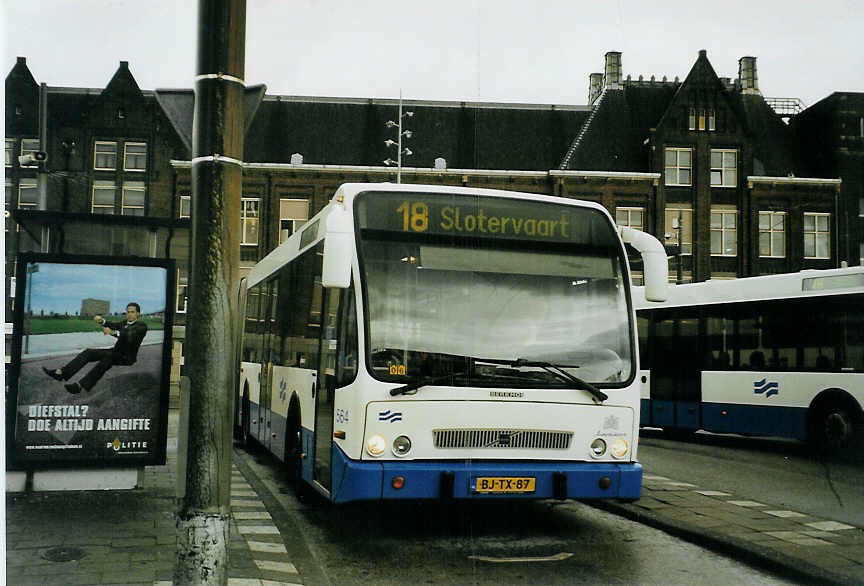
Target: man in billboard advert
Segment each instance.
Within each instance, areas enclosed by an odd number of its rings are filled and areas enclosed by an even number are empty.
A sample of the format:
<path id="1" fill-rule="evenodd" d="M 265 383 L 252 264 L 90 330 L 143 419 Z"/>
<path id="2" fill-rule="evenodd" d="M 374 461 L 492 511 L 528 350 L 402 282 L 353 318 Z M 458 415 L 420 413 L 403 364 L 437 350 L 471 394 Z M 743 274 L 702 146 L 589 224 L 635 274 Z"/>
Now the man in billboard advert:
<path id="1" fill-rule="evenodd" d="M 68 392 L 74 394 L 91 390 L 111 367 L 117 365 L 133 365 L 137 359 L 138 350 L 147 333 L 147 325 L 138 319 L 141 311 L 139 303 L 131 302 L 126 306 L 126 321 L 110 322 L 99 315 L 94 316 L 94 320 L 102 326 L 103 334 L 115 337 L 117 340 L 113 348 L 88 348 L 84 350 L 63 367 L 54 369 L 42 368 L 47 375 L 59 381 L 66 381 L 71 378 L 87 364 L 93 362 L 98 363 L 79 381 L 64 385 Z"/>

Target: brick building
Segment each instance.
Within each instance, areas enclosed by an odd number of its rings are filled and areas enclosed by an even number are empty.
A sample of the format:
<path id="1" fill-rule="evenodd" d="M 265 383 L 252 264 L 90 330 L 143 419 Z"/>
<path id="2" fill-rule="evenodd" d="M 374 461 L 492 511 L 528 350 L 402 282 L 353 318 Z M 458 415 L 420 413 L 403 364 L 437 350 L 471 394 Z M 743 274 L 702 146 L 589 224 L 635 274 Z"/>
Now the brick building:
<path id="1" fill-rule="evenodd" d="M 606 53 L 603 73 L 590 74 L 587 106 L 407 101 L 410 157 L 403 160 L 402 181 L 509 189 L 598 201 L 619 221 L 652 233 L 680 252 L 670 263 L 671 280 L 697 281 L 856 264 L 864 254 L 864 200 L 861 157 L 864 138 L 864 94 L 833 94 L 813 107 L 784 118 L 759 91 L 755 57 L 740 58 L 737 79 L 719 77 L 702 50 L 683 81 L 624 76 L 621 53 Z M 6 78 L 6 234 L 7 316 L 10 280 L 18 250 L 175 258 L 178 268 L 175 335 L 182 339 L 190 232 L 193 93 L 190 89 L 141 91 L 125 61 L 103 89 L 48 87 L 35 80 L 21 57 Z M 241 263 L 250 267 L 326 203 L 340 183 L 351 181 L 396 181 L 396 170 L 382 163 L 394 153 L 384 142 L 397 137 L 387 121 L 397 118 L 397 100 L 267 96 L 263 85 L 246 90 L 244 166 Z M 42 149 L 49 157 L 41 166 L 21 166 L 18 156 Z M 40 123 L 40 97 L 45 101 L 44 123 Z M 40 130 L 44 130 L 46 144 L 40 147 Z"/>

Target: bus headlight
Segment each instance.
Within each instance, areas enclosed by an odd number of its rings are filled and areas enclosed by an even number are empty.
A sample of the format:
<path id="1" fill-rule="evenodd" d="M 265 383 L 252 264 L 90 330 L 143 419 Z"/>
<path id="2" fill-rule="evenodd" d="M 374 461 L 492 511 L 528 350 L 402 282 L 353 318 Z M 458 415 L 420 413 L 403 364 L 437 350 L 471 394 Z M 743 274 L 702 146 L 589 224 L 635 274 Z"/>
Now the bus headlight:
<path id="1" fill-rule="evenodd" d="M 366 446 L 366 450 L 368 454 L 374 457 L 380 457 L 385 452 L 387 443 L 385 439 L 380 435 L 374 435 L 368 439 Z"/>
<path id="2" fill-rule="evenodd" d="M 626 439 L 622 438 L 616 438 L 612 443 L 610 447 L 610 452 L 613 458 L 620 459 L 624 457 L 627 453 L 629 449 L 629 445 Z"/>
<path id="3" fill-rule="evenodd" d="M 590 446 L 590 450 L 592 457 L 598 458 L 603 456 L 606 452 L 607 445 L 605 441 L 600 438 L 595 438 L 592 442 Z"/>
<path id="4" fill-rule="evenodd" d="M 410 450 L 412 446 L 411 440 L 407 436 L 401 435 L 393 440 L 392 451 L 395 456 L 399 457 L 407 455 Z"/>

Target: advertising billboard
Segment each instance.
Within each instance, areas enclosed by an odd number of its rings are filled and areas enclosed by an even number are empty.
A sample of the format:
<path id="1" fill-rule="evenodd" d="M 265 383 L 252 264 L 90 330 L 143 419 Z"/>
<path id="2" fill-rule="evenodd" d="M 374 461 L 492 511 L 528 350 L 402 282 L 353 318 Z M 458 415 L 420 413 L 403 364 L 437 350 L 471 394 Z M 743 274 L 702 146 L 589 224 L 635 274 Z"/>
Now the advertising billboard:
<path id="1" fill-rule="evenodd" d="M 14 315 L 14 330 L 7 409 L 7 446 L 10 468 L 95 467 L 134 467 L 165 463 L 174 277 L 173 260 L 66 256 L 30 253 L 19 255 Z"/>

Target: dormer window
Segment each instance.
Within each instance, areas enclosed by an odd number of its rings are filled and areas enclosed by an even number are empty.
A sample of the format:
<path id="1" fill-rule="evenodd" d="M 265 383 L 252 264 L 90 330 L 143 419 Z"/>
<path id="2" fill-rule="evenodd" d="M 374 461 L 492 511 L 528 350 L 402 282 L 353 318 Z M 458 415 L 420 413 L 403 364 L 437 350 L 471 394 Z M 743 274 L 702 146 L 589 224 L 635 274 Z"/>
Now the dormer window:
<path id="1" fill-rule="evenodd" d="M 692 131 L 696 130 L 701 131 L 716 131 L 716 118 L 714 108 L 702 108 L 690 107 L 688 110 L 688 129 Z"/>

